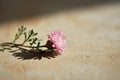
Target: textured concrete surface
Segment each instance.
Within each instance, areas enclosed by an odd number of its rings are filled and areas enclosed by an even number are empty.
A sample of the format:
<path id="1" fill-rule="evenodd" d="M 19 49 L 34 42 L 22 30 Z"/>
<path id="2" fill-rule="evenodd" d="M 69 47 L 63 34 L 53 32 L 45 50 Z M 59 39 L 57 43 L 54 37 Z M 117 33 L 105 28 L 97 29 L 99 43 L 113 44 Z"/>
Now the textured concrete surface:
<path id="1" fill-rule="evenodd" d="M 47 34 L 51 32 L 52 30 L 56 29 L 60 29 L 66 35 L 67 39 L 67 47 L 66 51 L 61 54 L 63 55 L 59 55 L 54 58 L 48 59 L 45 57 L 39 60 L 40 59 L 34 59 L 34 56 L 27 59 L 25 55 L 23 55 L 13 56 L 18 53 L 11 53 L 7 51 L 3 52 L 0 52 L 0 80 L 120 80 L 120 3 L 109 3 L 111 4 L 107 4 L 92 6 L 84 8 L 79 8 L 65 11 L 57 12 L 56 13 L 39 16 L 27 19 L 8 21 L 0 24 L 0 42 L 8 42 L 13 40 L 13 37 L 16 32 L 18 27 L 22 25 L 26 26 L 28 29 L 32 29 L 32 28 L 37 32 L 39 33 L 38 37 L 44 40 L 42 41 L 43 45 L 47 39 Z M 23 53 L 19 53 L 17 54 L 21 54 Z M 21 58 L 23 59 L 18 59 Z"/>

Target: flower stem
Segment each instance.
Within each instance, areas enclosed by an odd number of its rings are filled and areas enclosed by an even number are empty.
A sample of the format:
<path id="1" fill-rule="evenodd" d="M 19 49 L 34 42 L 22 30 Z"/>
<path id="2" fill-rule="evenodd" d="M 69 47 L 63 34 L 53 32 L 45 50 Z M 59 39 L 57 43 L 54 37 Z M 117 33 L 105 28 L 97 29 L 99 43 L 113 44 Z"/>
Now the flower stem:
<path id="1" fill-rule="evenodd" d="M 22 32 L 17 36 L 16 36 L 12 43 L 14 44 L 17 39 L 21 36 Z"/>
<path id="2" fill-rule="evenodd" d="M 29 46 L 21 44 L 17 44 L 11 43 L 5 42 L 7 43 L 3 43 L 0 45 L 5 46 L 9 46 L 18 47 L 22 47 L 31 48 L 35 48 L 46 47 L 46 45 L 38 46 L 40 47 L 34 46 Z"/>
<path id="3" fill-rule="evenodd" d="M 47 47 L 43 45 L 44 46 L 38 46 L 40 47 L 34 46 L 30 46 L 22 45 L 18 45 L 20 46 L 28 48 L 36 48 L 43 47 Z"/>
<path id="4" fill-rule="evenodd" d="M 24 43 L 27 42 L 31 36 L 30 34 L 27 39 L 26 38 L 22 44 L 22 45 L 26 44 Z"/>

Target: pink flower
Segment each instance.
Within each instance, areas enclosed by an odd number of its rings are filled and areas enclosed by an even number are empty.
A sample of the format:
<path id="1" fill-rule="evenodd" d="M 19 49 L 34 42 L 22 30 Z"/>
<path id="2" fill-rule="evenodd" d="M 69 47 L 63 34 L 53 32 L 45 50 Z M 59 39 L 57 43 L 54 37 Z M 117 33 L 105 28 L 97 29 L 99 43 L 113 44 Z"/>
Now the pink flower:
<path id="1" fill-rule="evenodd" d="M 52 33 L 48 35 L 48 37 L 49 41 L 53 43 L 52 47 L 56 48 L 58 52 L 61 52 L 59 53 L 63 52 L 66 46 L 65 43 L 65 37 L 62 33 L 62 32 L 58 30 L 53 30 L 55 31 L 51 32 Z"/>

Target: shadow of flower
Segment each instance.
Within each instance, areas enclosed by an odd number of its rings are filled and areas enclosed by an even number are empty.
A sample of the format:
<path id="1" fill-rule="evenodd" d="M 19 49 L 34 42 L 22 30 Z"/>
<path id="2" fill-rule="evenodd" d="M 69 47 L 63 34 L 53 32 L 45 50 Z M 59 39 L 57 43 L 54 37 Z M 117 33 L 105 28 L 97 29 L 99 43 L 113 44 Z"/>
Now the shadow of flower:
<path id="1" fill-rule="evenodd" d="M 59 55 L 61 55 L 55 51 L 51 51 L 47 50 L 42 51 L 31 49 L 32 50 L 27 51 L 29 50 L 21 50 L 21 52 L 16 52 L 12 54 L 14 56 L 19 58 L 17 59 L 28 60 L 33 59 L 34 60 L 38 59 L 39 60 L 43 58 L 43 57 L 49 59 L 54 58 Z"/>
<path id="2" fill-rule="evenodd" d="M 9 46 L 9 43 L 4 43 L 0 45 L 0 51 L 3 52 L 7 50 L 8 51 L 14 54 L 11 55 L 18 58 L 18 59 L 27 60 L 33 59 L 34 60 L 38 59 L 39 60 L 43 58 L 45 58 L 49 59 L 54 58 L 59 55 L 61 54 L 59 53 L 55 50 L 48 50 L 50 49 L 42 50 L 37 48 L 33 49 L 35 48 L 28 50 L 28 49 L 17 46 L 11 46 L 11 43 Z"/>

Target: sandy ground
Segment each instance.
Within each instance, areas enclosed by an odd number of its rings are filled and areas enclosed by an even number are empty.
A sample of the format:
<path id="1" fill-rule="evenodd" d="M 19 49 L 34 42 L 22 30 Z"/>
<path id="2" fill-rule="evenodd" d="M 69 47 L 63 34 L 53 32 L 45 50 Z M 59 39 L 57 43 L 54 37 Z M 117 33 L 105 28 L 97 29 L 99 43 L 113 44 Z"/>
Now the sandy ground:
<path id="1" fill-rule="evenodd" d="M 111 3 L 112 4 L 107 4 L 98 6 L 94 6 L 83 8 L 64 11 L 58 12 L 49 15 L 39 16 L 32 18 L 19 20 L 15 20 L 10 22 L 2 23 L 0 25 L 0 42 L 7 42 L 12 41 L 18 27 L 22 25 L 26 26 L 28 29 L 32 29 L 32 27 L 35 31 L 39 33 L 38 37 L 44 40 L 42 41 L 43 45 L 47 39 L 47 34 L 51 32 L 52 30 L 57 29 L 61 30 L 66 35 L 67 39 L 67 47 L 66 51 L 61 54 L 63 55 L 59 55 L 54 58 L 50 57 L 50 59 L 43 57 L 40 60 L 39 58 L 33 59 L 36 57 L 29 55 L 25 55 L 21 53 L 11 53 L 7 51 L 4 52 L 0 52 L 0 80 L 120 80 L 120 3 L 113 4 Z M 39 55 L 36 56 L 39 57 Z"/>

